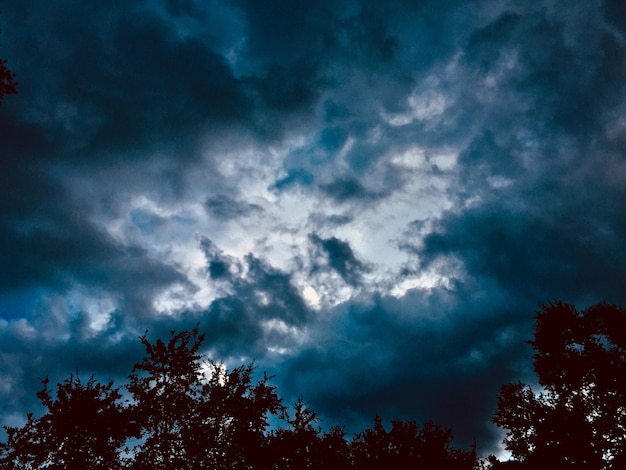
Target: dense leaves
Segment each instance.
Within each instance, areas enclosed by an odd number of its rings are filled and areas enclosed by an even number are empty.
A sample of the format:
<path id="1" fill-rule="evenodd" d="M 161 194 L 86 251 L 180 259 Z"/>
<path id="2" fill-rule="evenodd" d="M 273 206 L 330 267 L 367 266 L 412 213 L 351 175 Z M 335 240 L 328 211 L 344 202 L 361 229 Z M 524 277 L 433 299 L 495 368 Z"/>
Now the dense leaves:
<path id="1" fill-rule="evenodd" d="M 341 427 L 332 427 L 329 432 L 323 433 L 317 425 L 320 421 L 316 413 L 306 405 L 301 397 L 293 406 L 293 416 L 286 410 L 283 416 L 289 427 L 278 429 L 272 432 L 268 439 L 270 453 L 272 457 L 269 463 L 272 469 L 310 469 L 351 468 L 350 452 L 349 445 L 345 438 L 345 433 Z"/>
<path id="2" fill-rule="evenodd" d="M 357 468 L 370 470 L 386 468 L 403 469 L 424 468 L 473 469 L 476 462 L 476 456 L 474 451 L 462 451 L 451 447 L 452 436 L 451 430 L 442 428 L 429 421 L 420 429 L 415 421 L 409 421 L 393 420 L 390 432 L 385 430 L 381 418 L 377 416 L 374 423 L 374 427 L 366 430 L 355 437 L 352 443 L 352 455 Z"/>
<path id="3" fill-rule="evenodd" d="M 579 312 L 574 306 L 559 301 L 542 307 L 536 317 L 534 340 L 530 342 L 535 349 L 534 366 L 542 390 L 539 394 L 520 382 L 505 385 L 501 388 L 497 411 L 493 419 L 497 425 L 507 429 L 506 446 L 518 460 L 533 468 L 539 465 L 548 465 L 552 468 L 623 468 L 626 444 L 626 310 L 602 303 Z"/>
<path id="4" fill-rule="evenodd" d="M 241 366 L 229 372 L 221 365 L 202 358 L 198 352 L 205 335 L 199 335 L 197 327 L 190 331 L 174 333 L 167 344 L 160 340 L 152 345 L 144 335 L 141 340 L 147 351 L 143 361 L 135 365 L 128 388 L 134 400 L 129 410 L 141 431 L 140 435 L 144 442 L 134 448 L 133 469 L 215 468 L 257 468 L 262 458 L 269 413 L 277 416 L 283 409 L 275 388 L 267 384 L 269 377 L 265 376 L 258 382 L 253 381 L 254 366 Z"/>
<path id="5" fill-rule="evenodd" d="M 48 379 L 43 380 L 43 388 L 37 395 L 48 411 L 39 419 L 33 418 L 32 413 L 28 415 L 26 424 L 21 428 L 6 427 L 8 437 L 6 444 L 2 445 L 2 468 L 13 469 L 32 469 L 36 468 L 61 469 L 111 469 L 120 468 L 121 462 L 119 455 L 120 448 L 127 438 L 129 431 L 126 427 L 126 417 L 123 410 L 119 404 L 120 392 L 110 384 L 101 384 L 92 377 L 85 384 L 76 376 L 72 375 L 57 387 L 56 398 L 52 398 L 48 386 Z"/>
<path id="6" fill-rule="evenodd" d="M 0 103 L 2 102 L 4 95 L 15 94 L 17 93 L 17 86 L 18 84 L 15 80 L 15 74 L 7 68 L 5 59 L 0 59 Z"/>
<path id="7" fill-rule="evenodd" d="M 572 306 L 559 301 L 542 307 L 536 317 L 534 340 L 529 342 L 535 348 L 534 364 L 541 391 L 519 382 L 502 385 L 493 422 L 508 431 L 503 442 L 516 460 L 502 463 L 492 456 L 480 462 L 474 449 L 463 450 L 452 447 L 452 432 L 429 421 L 421 427 L 414 421 L 393 420 L 388 430 L 378 415 L 373 426 L 348 439 L 340 426 L 323 432 L 317 414 L 300 398 L 291 408 L 285 407 L 267 375 L 257 378 L 252 364 L 230 370 L 199 353 L 204 339 L 197 326 L 190 331 L 172 332 L 168 342 L 159 339 L 152 344 L 144 334 L 140 339 L 145 348 L 145 357 L 135 365 L 123 390 L 97 381 L 93 376 L 85 383 L 75 374 L 57 385 L 56 395 L 51 392 L 48 379 L 42 380 L 43 388 L 37 395 L 46 411 L 39 419 L 29 414 L 23 427 L 6 427 L 7 441 L 0 445 L 0 468 L 5 469 L 259 469 L 377 469 L 440 468 L 466 470 L 478 468 L 580 468 L 604 470 L 626 467 L 626 310 L 602 303 L 579 312 Z M 270 428 L 270 416 L 279 424 Z"/>
<path id="8" fill-rule="evenodd" d="M 20 428 L 6 428 L 8 441 L 0 445 L 0 469 L 196 469 L 200 468 L 227 469 L 407 468 L 416 464 L 432 465 L 442 468 L 473 469 L 476 462 L 475 453 L 451 448 L 451 431 L 428 423 L 421 429 L 412 421 L 395 420 L 389 433 L 384 429 L 381 418 L 377 418 L 374 426 L 348 441 L 342 428 L 335 427 L 326 432 L 321 431 L 317 414 L 300 398 L 290 410 L 285 407 L 266 374 L 256 381 L 254 365 L 240 366 L 230 371 L 200 354 L 203 338 L 196 327 L 190 331 L 172 332 L 169 341 L 150 342 L 146 335 L 140 337 L 146 352 L 142 361 L 135 364 L 124 394 L 111 383 L 104 385 L 92 378 L 85 384 L 75 375 L 58 385 L 56 399 L 51 395 L 46 378 L 38 395 L 47 412 L 39 419 L 28 415 L 26 424 Z M 281 425 L 269 429 L 269 418 L 272 414 Z"/>
<path id="9" fill-rule="evenodd" d="M 0 59 L 0 103 L 2 103 L 3 97 L 10 94 L 17 94 L 17 86 L 18 84 L 15 80 L 15 75 L 6 65 L 6 59 Z"/>
<path id="10" fill-rule="evenodd" d="M 141 340 L 146 349 L 146 355 L 142 362 L 135 365 L 127 388 L 135 400 L 130 408 L 133 421 L 139 428 L 145 441 L 134 449 L 136 468 L 152 468 L 159 469 L 181 468 L 193 452 L 194 444 L 193 429 L 196 425 L 196 420 L 201 419 L 196 413 L 196 402 L 201 399 L 201 388 L 198 350 L 202 340 L 195 329 L 191 332 L 173 333 L 168 345 L 159 339 L 152 345 L 144 335 Z"/>

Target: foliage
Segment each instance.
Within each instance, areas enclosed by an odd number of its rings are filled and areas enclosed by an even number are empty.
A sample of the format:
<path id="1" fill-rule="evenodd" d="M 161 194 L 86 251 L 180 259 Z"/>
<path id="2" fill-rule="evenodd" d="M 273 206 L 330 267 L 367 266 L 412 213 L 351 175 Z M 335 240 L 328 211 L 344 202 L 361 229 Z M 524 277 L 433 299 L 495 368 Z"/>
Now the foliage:
<path id="1" fill-rule="evenodd" d="M 145 348 L 145 357 L 134 366 L 126 386 L 126 400 L 122 400 L 122 392 L 111 383 L 101 384 L 92 377 L 84 384 L 76 374 L 58 385 L 55 398 L 50 391 L 46 378 L 38 395 L 47 412 L 38 419 L 29 414 L 22 428 L 6 427 L 8 440 L 0 445 L 0 469 L 194 469 L 198 468 L 279 470 L 283 469 L 362 468 L 405 468 L 416 465 L 437 468 L 472 469 L 476 461 L 475 453 L 451 448 L 451 431 L 430 423 L 419 429 L 415 422 L 395 420 L 389 433 L 377 416 L 374 426 L 348 441 L 342 428 L 334 427 L 322 433 L 317 414 L 300 399 L 292 406 L 292 411 L 284 407 L 268 375 L 256 380 L 252 363 L 229 370 L 199 353 L 204 337 L 196 327 L 189 331 L 171 332 L 170 340 L 150 342 L 145 334 L 140 339 Z M 274 415 L 286 425 L 269 430 L 269 415 Z"/>
<path id="2" fill-rule="evenodd" d="M 140 430 L 140 436 L 143 442 L 134 448 L 135 459 L 134 468 L 181 468 L 185 461 L 192 446 L 194 421 L 198 418 L 195 412 L 195 403 L 201 398 L 201 389 L 198 350 L 203 339 L 195 329 L 190 332 L 173 333 L 168 345 L 159 339 L 152 345 L 145 335 L 140 338 L 147 352 L 142 362 L 135 364 L 127 388 L 133 398 L 134 402 L 130 409 L 133 420 Z"/>
<path id="3" fill-rule="evenodd" d="M 18 84 L 15 80 L 15 74 L 7 68 L 5 59 L 0 59 L 0 103 L 1 103 L 5 95 L 13 94 L 17 94 L 17 86 Z"/>
<path id="4" fill-rule="evenodd" d="M 268 414 L 278 414 L 281 410 L 281 402 L 274 387 L 267 385 L 269 377 L 265 376 L 258 383 L 253 383 L 254 366 L 242 366 L 228 372 L 220 365 L 207 361 L 210 377 L 204 376 L 198 351 L 204 338 L 195 326 L 194 330 L 177 333 L 172 332 L 170 341 L 166 344 L 161 339 L 152 345 L 144 335 L 141 340 L 147 351 L 143 361 L 135 365 L 128 389 L 133 397 L 132 414 L 141 431 L 140 436 L 143 442 L 134 448 L 135 460 L 132 468 L 236 468 L 249 468 L 254 466 L 262 453 Z"/>
<path id="5" fill-rule="evenodd" d="M 51 469 L 114 469 L 120 466 L 119 451 L 128 434 L 125 424 L 125 420 L 119 403 L 120 393 L 111 384 L 101 384 L 92 377 L 85 384 L 76 376 L 72 375 L 57 386 L 56 400 L 52 398 L 48 385 L 48 379 L 42 380 L 43 388 L 37 395 L 48 411 L 40 418 L 35 420 L 32 414 L 28 414 L 26 424 L 21 428 L 6 427 L 8 440 L 2 447 L 1 468 L 18 469 L 46 468 Z"/>
<path id="6" fill-rule="evenodd" d="M 360 469 L 371 469 L 392 468 L 396 469 L 429 468 L 464 469 L 470 470 L 474 468 L 476 463 L 475 451 L 465 451 L 457 449 L 451 447 L 452 437 L 452 431 L 430 422 L 425 423 L 421 430 L 415 421 L 393 420 L 390 432 L 384 428 L 381 417 L 376 415 L 373 428 L 368 429 L 356 435 L 350 444 L 352 457 L 356 467 Z"/>
<path id="7" fill-rule="evenodd" d="M 15 80 L 15 75 L 12 71 L 7 68 L 5 59 L 0 59 L 0 103 L 1 103 L 5 95 L 13 94 L 17 94 L 17 88 L 18 84 Z"/>
<path id="8" fill-rule="evenodd" d="M 569 304 L 557 302 L 542 306 L 536 317 L 533 345 L 535 371 L 542 389 L 538 392 L 520 382 L 502 385 L 493 422 L 508 431 L 504 442 L 516 461 L 500 462 L 493 456 L 480 462 L 475 451 L 452 448 L 452 431 L 428 421 L 420 428 L 415 421 L 395 419 L 388 431 L 378 415 L 372 427 L 358 433 L 349 442 L 340 426 L 323 433 L 318 415 L 301 398 L 289 409 L 285 407 L 266 374 L 256 381 L 254 364 L 229 369 L 199 353 L 204 339 L 197 326 L 190 331 L 172 332 L 169 340 L 150 342 L 145 334 L 140 339 L 145 348 L 145 357 L 135 365 L 129 377 L 126 402 L 113 383 L 101 384 L 93 376 L 85 383 L 75 374 L 58 384 L 55 397 L 49 389 L 49 379 L 42 380 L 43 388 L 37 395 L 46 411 L 39 419 L 29 413 L 23 427 L 6 427 L 7 441 L 0 444 L 0 469 L 194 469 L 201 468 L 266 470 L 340 468 L 344 469 L 421 468 L 471 469 L 476 468 L 582 468 L 599 469 L 624 468 L 626 460 L 626 310 L 602 303 L 579 312 Z M 269 429 L 270 414 L 285 424 Z"/>
<path id="9" fill-rule="evenodd" d="M 312 469 L 335 468 L 348 468 L 350 464 L 348 444 L 343 429 L 339 427 L 333 427 L 327 433 L 322 433 L 321 429 L 317 424 L 321 421 L 315 411 L 307 407 L 303 399 L 299 398 L 293 406 L 293 417 L 285 410 L 283 418 L 289 426 L 273 431 L 269 439 L 269 451 L 274 457 L 271 463 L 271 468 L 278 469 Z"/>
<path id="10" fill-rule="evenodd" d="M 602 303 L 578 312 L 574 306 L 560 302 L 543 305 L 536 317 L 534 340 L 529 343 L 535 348 L 534 368 L 543 391 L 536 394 L 530 387 L 519 382 L 502 386 L 498 400 L 498 408 L 493 418 L 494 423 L 508 430 L 504 442 L 515 458 L 532 466 L 540 464 L 556 468 L 620 468 L 625 458 L 626 433 L 626 384 L 624 380 L 626 369 L 626 310 Z"/>

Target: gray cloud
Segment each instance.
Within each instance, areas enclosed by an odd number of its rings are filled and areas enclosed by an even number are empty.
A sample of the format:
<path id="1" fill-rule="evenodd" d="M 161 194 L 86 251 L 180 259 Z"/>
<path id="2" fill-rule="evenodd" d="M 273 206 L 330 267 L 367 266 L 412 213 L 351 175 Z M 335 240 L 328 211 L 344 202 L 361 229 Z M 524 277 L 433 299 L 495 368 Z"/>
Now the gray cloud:
<path id="1" fill-rule="evenodd" d="M 341 2 L 140 0 L 119 6 L 65 0 L 53 3 L 30 0 L 4 6 L 0 56 L 8 59 L 20 82 L 19 95 L 7 97 L 0 108 L 0 347 L 4 377 L 0 393 L 6 423 L 34 408 L 39 375 L 59 379 L 76 369 L 122 379 L 142 351 L 137 336 L 147 329 L 155 337 L 200 323 L 215 359 L 253 358 L 276 374 L 281 394 L 308 399 L 330 424 L 346 424 L 352 432 L 369 425 L 374 414 L 429 419 L 453 426 L 461 442 L 495 451 L 498 432 L 488 424 L 499 384 L 516 378 L 531 380 L 529 340 L 536 304 L 556 297 L 582 306 L 602 300 L 625 304 L 623 284 L 626 231 L 624 143 L 626 23 L 622 1 L 573 2 L 566 10 L 548 0 L 530 4 L 515 2 Z"/>
<path id="2" fill-rule="evenodd" d="M 326 238 L 322 238 L 315 234 L 311 234 L 309 238 L 316 247 L 320 248 L 330 269 L 334 270 L 348 284 L 354 286 L 358 286 L 361 282 L 362 275 L 369 270 L 367 265 L 356 257 L 349 243 L 334 237 Z"/>
<path id="3" fill-rule="evenodd" d="M 262 208 L 258 205 L 237 201 L 224 194 L 218 194 L 208 198 L 205 204 L 209 214 L 218 219 L 223 220 L 234 219 L 247 216 L 254 212 L 262 212 Z"/>
<path id="4" fill-rule="evenodd" d="M 348 178 L 346 179 L 339 179 L 327 184 L 321 186 L 322 191 L 338 202 L 344 202 L 350 200 L 369 199 L 375 196 L 368 191 L 355 179 Z"/>
<path id="5" fill-rule="evenodd" d="M 283 378 L 279 379 L 286 392 L 295 394 L 304 389 L 309 390 L 311 402 L 331 425 L 338 419 L 347 425 L 349 432 L 359 431 L 370 424 L 372 405 L 387 419 L 405 415 L 421 421 L 430 419 L 455 427 L 458 440 L 469 446 L 475 438 L 484 452 L 497 450 L 489 444 L 496 438 L 496 432 L 488 423 L 499 384 L 528 374 L 527 363 L 519 362 L 518 357 L 531 352 L 523 340 L 530 332 L 531 326 L 523 305 L 490 302 L 490 291 L 472 292 L 468 285 L 462 294 L 441 289 L 426 296 L 416 291 L 401 299 L 381 297 L 343 307 L 335 315 L 333 321 L 311 341 L 311 346 L 281 368 Z"/>

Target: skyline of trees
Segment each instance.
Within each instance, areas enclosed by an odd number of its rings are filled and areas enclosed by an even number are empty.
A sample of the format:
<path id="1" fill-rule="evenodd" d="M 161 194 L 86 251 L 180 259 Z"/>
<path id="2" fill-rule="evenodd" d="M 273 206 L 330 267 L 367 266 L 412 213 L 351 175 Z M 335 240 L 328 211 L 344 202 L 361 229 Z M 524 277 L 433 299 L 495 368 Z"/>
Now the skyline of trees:
<path id="1" fill-rule="evenodd" d="M 63 469 L 257 469 L 378 468 L 382 465 L 403 468 L 424 464 L 472 470 L 477 460 L 475 449 L 466 451 L 452 447 L 452 432 L 428 421 L 421 429 L 415 421 L 393 420 L 390 432 L 384 428 L 381 417 L 375 417 L 374 426 L 348 440 L 342 427 L 336 426 L 325 432 L 320 428 L 318 415 L 301 398 L 290 408 L 284 405 L 268 375 L 256 379 L 254 364 L 242 365 L 231 370 L 198 353 L 204 338 L 197 326 L 190 331 L 172 332 L 169 341 L 157 340 L 151 343 L 145 334 L 140 339 L 145 348 L 145 357 L 133 367 L 128 383 L 121 387 L 100 383 L 93 376 L 85 383 L 75 374 L 57 385 L 56 396 L 50 391 L 48 378 L 42 380 L 43 388 L 37 395 L 46 411 L 39 419 L 28 413 L 26 425 L 19 427 L 6 427 L 7 441 L 0 444 L 0 468 L 16 470 L 38 468 Z M 269 427 L 270 416 L 281 422 L 279 426 Z"/>
<path id="2" fill-rule="evenodd" d="M 47 411 L 37 419 L 30 412 L 23 427 L 5 427 L 8 439 L 0 445 L 0 469 L 48 468 L 53 469 L 300 469 L 343 468 L 347 469 L 416 468 L 476 469 L 483 468 L 580 468 L 604 470 L 623 468 L 626 457 L 626 327 L 626 309 L 602 303 L 580 311 L 563 301 L 542 305 L 536 316 L 533 345 L 535 371 L 542 390 L 538 392 L 518 381 L 501 386 L 493 422 L 508 432 L 503 441 L 514 460 L 501 463 L 496 457 L 478 458 L 475 444 L 470 450 L 453 447 L 452 430 L 428 421 L 420 426 L 413 420 L 393 419 L 389 428 L 377 414 L 372 426 L 348 438 L 340 425 L 323 432 L 317 413 L 300 397 L 292 407 L 286 407 L 267 373 L 258 378 L 253 363 L 229 370 L 199 352 L 204 339 L 197 326 L 189 331 L 171 332 L 170 340 L 149 341 L 146 333 L 140 339 L 146 351 L 142 360 L 134 365 L 127 384 L 101 383 L 92 375 L 85 383 L 76 373 L 57 385 L 54 394 L 46 377 L 37 396 Z"/>

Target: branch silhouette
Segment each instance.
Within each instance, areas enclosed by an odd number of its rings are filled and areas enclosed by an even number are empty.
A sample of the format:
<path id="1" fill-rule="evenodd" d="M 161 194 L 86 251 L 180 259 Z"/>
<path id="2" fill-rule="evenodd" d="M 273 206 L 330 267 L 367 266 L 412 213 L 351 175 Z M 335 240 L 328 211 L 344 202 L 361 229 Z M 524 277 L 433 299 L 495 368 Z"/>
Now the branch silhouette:
<path id="1" fill-rule="evenodd" d="M 529 343 L 535 348 L 534 367 L 542 390 L 538 392 L 520 382 L 502 385 L 498 400 L 498 408 L 493 418 L 495 424 L 507 430 L 505 446 L 524 468 L 582 468 L 595 469 L 626 468 L 626 350 L 626 310 L 606 303 L 601 303 L 579 311 L 572 305 L 557 301 L 542 306 L 536 316 L 534 340 Z"/>
<path id="2" fill-rule="evenodd" d="M 17 94 L 17 90 L 18 82 L 15 81 L 16 75 L 6 66 L 7 60 L 5 59 L 0 59 L 0 104 L 1 104 L 5 95 Z"/>

